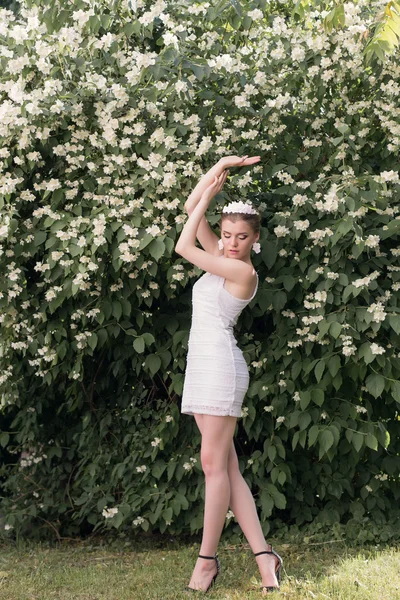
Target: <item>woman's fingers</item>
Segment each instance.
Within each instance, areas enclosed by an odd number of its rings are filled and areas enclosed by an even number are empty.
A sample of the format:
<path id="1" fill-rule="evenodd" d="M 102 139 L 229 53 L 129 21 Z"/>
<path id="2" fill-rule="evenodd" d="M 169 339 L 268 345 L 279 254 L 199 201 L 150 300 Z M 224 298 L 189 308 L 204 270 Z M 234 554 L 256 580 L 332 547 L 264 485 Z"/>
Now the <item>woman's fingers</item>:
<path id="1" fill-rule="evenodd" d="M 259 162 L 261 157 L 260 156 L 256 156 L 254 157 L 246 158 L 245 163 L 248 165 L 255 164 L 253 163 Z"/>

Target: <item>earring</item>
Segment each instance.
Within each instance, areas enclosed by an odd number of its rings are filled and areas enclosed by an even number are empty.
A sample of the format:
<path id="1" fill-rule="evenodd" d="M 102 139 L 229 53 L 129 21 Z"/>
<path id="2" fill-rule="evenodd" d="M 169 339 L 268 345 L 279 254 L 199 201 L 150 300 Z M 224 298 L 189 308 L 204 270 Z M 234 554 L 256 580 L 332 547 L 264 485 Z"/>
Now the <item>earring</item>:
<path id="1" fill-rule="evenodd" d="M 254 242 L 252 246 L 253 251 L 257 254 L 260 253 L 261 249 L 260 244 L 259 242 Z"/>
<path id="2" fill-rule="evenodd" d="M 225 249 L 224 248 L 222 239 L 219 239 L 218 242 L 218 248 L 221 250 Z"/>

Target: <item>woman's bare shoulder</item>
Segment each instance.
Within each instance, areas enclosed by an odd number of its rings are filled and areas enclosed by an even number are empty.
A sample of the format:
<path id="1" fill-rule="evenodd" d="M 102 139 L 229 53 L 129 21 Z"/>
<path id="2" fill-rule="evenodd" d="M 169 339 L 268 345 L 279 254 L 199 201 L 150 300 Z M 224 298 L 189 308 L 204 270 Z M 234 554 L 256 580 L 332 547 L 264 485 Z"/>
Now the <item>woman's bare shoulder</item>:
<path id="1" fill-rule="evenodd" d="M 243 283 L 244 279 L 252 280 L 254 271 L 253 266 L 248 264 L 243 261 L 226 257 L 224 255 L 216 256 L 196 247 L 192 247 L 178 253 L 187 260 L 205 271 L 224 278 L 235 283 Z"/>

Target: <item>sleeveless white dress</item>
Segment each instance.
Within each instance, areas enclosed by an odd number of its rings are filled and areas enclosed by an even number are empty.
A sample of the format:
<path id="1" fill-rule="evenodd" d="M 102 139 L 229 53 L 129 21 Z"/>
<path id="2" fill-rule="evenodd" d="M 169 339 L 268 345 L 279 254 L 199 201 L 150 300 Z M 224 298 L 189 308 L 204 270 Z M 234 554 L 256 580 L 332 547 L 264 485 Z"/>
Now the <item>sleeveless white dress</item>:
<path id="1" fill-rule="evenodd" d="M 249 385 L 249 376 L 247 364 L 233 334 L 233 329 L 241 312 L 254 298 L 258 288 L 258 273 L 256 287 L 250 299 L 241 299 L 234 297 L 224 286 L 225 278 L 205 272 L 196 282 L 193 287 L 192 304 L 192 323 L 189 337 L 186 370 L 183 391 L 181 412 L 185 414 L 202 414 L 240 417 L 243 400 Z"/>

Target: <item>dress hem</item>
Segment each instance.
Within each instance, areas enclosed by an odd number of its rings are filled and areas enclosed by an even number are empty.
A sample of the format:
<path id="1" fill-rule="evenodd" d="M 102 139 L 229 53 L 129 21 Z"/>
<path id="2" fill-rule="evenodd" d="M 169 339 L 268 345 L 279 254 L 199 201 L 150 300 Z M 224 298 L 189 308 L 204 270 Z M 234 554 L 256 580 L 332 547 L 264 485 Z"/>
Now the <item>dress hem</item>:
<path id="1" fill-rule="evenodd" d="M 200 409 L 191 410 L 189 409 L 185 410 L 181 410 L 181 414 L 184 414 L 193 416 L 196 414 L 203 414 L 211 416 L 230 416 L 238 418 L 241 418 L 241 412 L 240 410 L 240 414 L 232 414 L 232 412 L 222 412 L 224 413 L 218 412 L 220 413 L 211 412 L 205 408 L 198 408 Z"/>

